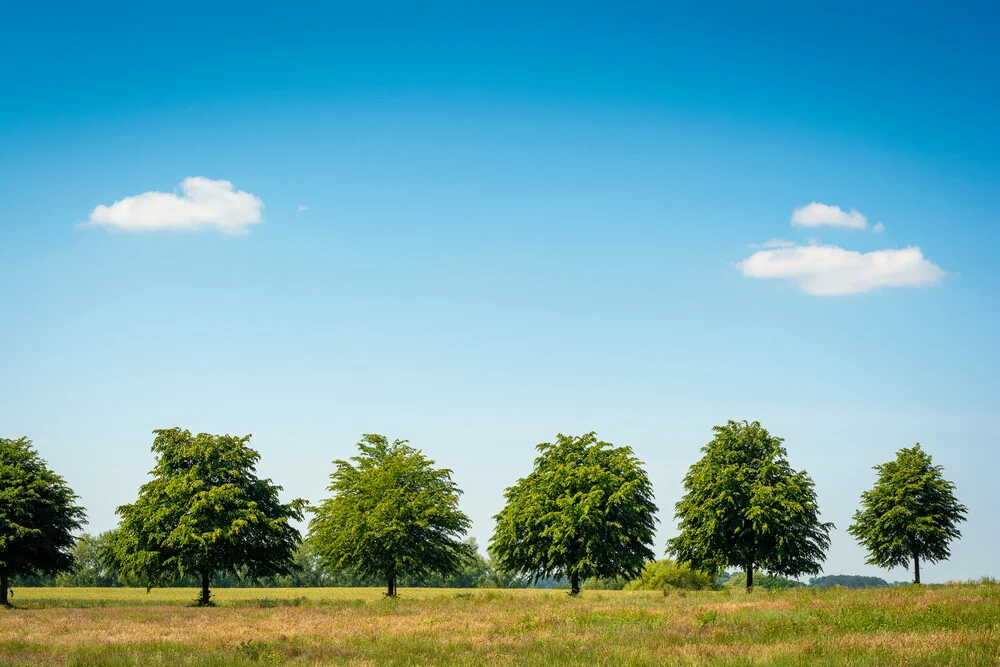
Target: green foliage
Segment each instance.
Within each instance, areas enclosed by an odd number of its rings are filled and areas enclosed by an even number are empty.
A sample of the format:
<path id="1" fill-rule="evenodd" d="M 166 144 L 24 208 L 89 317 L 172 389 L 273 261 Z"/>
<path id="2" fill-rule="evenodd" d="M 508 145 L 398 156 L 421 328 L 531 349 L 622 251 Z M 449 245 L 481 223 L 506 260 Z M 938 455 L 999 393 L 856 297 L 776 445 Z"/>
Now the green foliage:
<path id="1" fill-rule="evenodd" d="M 593 432 L 577 437 L 558 434 L 556 443 L 539 443 L 533 471 L 505 491 L 506 505 L 496 517 L 497 524 L 490 548 L 502 570 L 529 575 L 536 580 L 543 577 L 569 578 L 574 592 L 578 592 L 580 580 L 595 577 L 608 578 L 636 576 L 654 555 L 651 549 L 656 508 L 652 499 L 652 487 L 641 463 L 628 447 L 616 447 L 600 440 Z"/>
<path id="2" fill-rule="evenodd" d="M 101 558 L 101 551 L 106 549 L 111 535 L 110 530 L 95 536 L 85 532 L 77 539 L 73 548 L 74 566 L 71 570 L 57 576 L 54 585 L 62 587 L 107 587 L 124 585 L 120 579 L 117 572 L 106 560 Z"/>
<path id="3" fill-rule="evenodd" d="M 625 586 L 625 590 L 667 590 L 672 589 L 695 590 L 706 590 L 713 587 L 713 578 L 710 574 L 694 569 L 686 564 L 680 564 L 670 559 L 663 559 L 646 564 L 638 578 L 632 580 Z"/>
<path id="4" fill-rule="evenodd" d="M 881 578 L 875 577 L 852 575 L 829 575 L 810 579 L 809 586 L 816 588 L 828 588 L 836 586 L 843 588 L 855 589 L 870 588 L 885 588 L 891 585 Z"/>
<path id="5" fill-rule="evenodd" d="M 962 536 L 956 525 L 965 520 L 967 508 L 954 497 L 954 484 L 944 479 L 941 466 L 932 465 L 932 456 L 925 453 L 918 443 L 914 447 L 899 449 L 895 460 L 875 466 L 878 478 L 873 488 L 862 493 L 861 508 L 854 514 L 854 523 L 847 529 L 869 553 L 866 563 L 888 568 L 908 565 L 911 561 L 917 569 L 920 559 L 932 562 L 946 560 L 950 555 L 949 542 Z M 919 584 L 919 569 L 914 578 Z"/>
<path id="6" fill-rule="evenodd" d="M 157 458 L 151 480 L 141 487 L 137 502 L 116 509 L 122 519 L 119 528 L 110 535 L 101 557 L 120 571 L 123 577 L 133 578 L 147 586 L 165 585 L 193 574 L 201 575 L 203 591 L 199 603 L 208 604 L 208 586 L 213 576 L 229 573 L 256 579 L 290 572 L 300 534 L 289 522 L 302 519 L 305 501 L 298 499 L 283 505 L 279 500 L 280 487 L 257 477 L 254 470 L 260 454 L 246 445 L 251 436 L 217 436 L 203 433 L 193 436 L 189 431 L 173 428 L 156 431 L 152 449 Z"/>
<path id="7" fill-rule="evenodd" d="M 803 582 L 777 575 L 763 575 L 759 574 L 754 577 L 753 585 L 768 590 L 786 590 L 792 588 L 797 588 L 807 586 Z M 746 572 L 736 572 L 730 576 L 724 585 L 725 588 L 730 588 L 741 589 L 746 587 Z"/>
<path id="8" fill-rule="evenodd" d="M 451 479 L 451 470 L 433 467 L 434 463 L 404 441 L 397 440 L 391 444 L 382 435 L 366 434 L 358 444 L 359 454 L 348 461 L 336 460 L 329 489 L 334 495 L 320 503 L 310 524 L 310 539 L 323 565 L 335 572 L 350 571 L 363 577 L 376 577 L 388 583 L 388 595 L 394 595 L 400 576 L 423 577 L 436 574 L 447 575 L 459 572 L 475 554 L 474 548 L 458 539 L 468 531 L 470 520 L 458 507 L 460 491 Z"/>
<path id="9" fill-rule="evenodd" d="M 788 576 L 819 573 L 833 524 L 820 522 L 814 485 L 807 473 L 793 471 L 787 462 L 781 438 L 772 436 L 757 422 L 737 422 L 730 420 L 726 425 L 714 427 L 715 438 L 701 449 L 705 455 L 692 466 L 684 479 L 686 493 L 676 505 L 676 517 L 679 521 L 680 534 L 668 542 L 668 550 L 678 561 L 706 571 L 720 571 L 729 566 L 742 567 L 751 577 L 754 568 Z"/>
<path id="10" fill-rule="evenodd" d="M 74 543 L 72 531 L 79 529 L 85 517 L 85 511 L 75 503 L 78 499 L 62 477 L 51 471 L 33 448 L 29 439 L 23 437 L 15 440 L 0 437 L 0 605 L 7 605 L 9 581 L 11 577 L 21 575 L 54 575 L 70 569 L 74 563 L 70 550 Z"/>

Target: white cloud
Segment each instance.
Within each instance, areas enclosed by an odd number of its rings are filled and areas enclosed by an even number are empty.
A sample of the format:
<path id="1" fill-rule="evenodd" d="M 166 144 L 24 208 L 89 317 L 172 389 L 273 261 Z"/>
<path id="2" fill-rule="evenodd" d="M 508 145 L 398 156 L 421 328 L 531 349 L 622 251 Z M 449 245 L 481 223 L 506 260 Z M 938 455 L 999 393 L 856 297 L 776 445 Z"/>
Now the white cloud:
<path id="1" fill-rule="evenodd" d="M 814 295 L 838 295 L 868 292 L 882 287 L 929 286 L 938 284 L 947 273 L 924 257 L 919 247 L 909 247 L 900 250 L 890 249 L 862 253 L 835 246 L 820 246 L 802 246 L 758 251 L 737 265 L 743 275 L 756 278 L 794 280 L 804 292 Z"/>
<path id="2" fill-rule="evenodd" d="M 205 227 L 214 227 L 226 233 L 235 234 L 246 233 L 248 225 L 262 222 L 261 210 L 264 205 L 260 198 L 248 192 L 235 190 L 231 182 L 223 180 L 213 180 L 203 177 L 188 177 L 179 186 L 180 193 L 152 191 L 122 199 L 109 206 L 99 205 L 90 214 L 86 227 L 104 227 L 135 231 L 148 231 L 172 229 L 197 229 Z"/>
<path id="3" fill-rule="evenodd" d="M 832 206 L 816 202 L 794 209 L 791 219 L 792 226 L 810 227 L 829 226 L 856 229 L 865 229 L 867 225 L 867 218 L 856 210 L 846 212 L 837 206 Z"/>
<path id="4" fill-rule="evenodd" d="M 752 249 L 764 248 L 765 249 L 781 248 L 794 247 L 797 243 L 778 238 L 773 238 L 761 244 L 751 244 L 748 246 Z"/>
<path id="5" fill-rule="evenodd" d="M 300 213 L 305 211 L 308 210 L 308 206 L 304 205 L 299 205 L 297 208 L 297 212 Z"/>
<path id="6" fill-rule="evenodd" d="M 878 233 L 883 232 L 885 228 L 883 224 L 884 223 L 878 222 L 873 226 L 872 230 L 874 233 Z"/>

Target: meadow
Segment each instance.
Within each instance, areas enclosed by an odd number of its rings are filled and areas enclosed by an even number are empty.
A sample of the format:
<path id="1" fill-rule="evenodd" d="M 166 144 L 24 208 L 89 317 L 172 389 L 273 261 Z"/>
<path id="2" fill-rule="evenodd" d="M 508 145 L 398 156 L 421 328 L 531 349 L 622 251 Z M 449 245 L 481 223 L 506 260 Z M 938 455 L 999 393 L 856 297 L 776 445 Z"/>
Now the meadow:
<path id="1" fill-rule="evenodd" d="M 198 592 L 194 589 L 62 588 L 18 588 L 13 599 L 16 609 L 0 611 L 0 664 L 83 664 L 92 665 L 165 664 L 217 665 L 270 663 L 375 665 L 466 664 L 817 664 L 1000 664 L 1000 585 L 986 583 L 862 590 L 712 591 L 696 592 L 586 591 L 576 598 L 561 590 L 401 589 L 398 599 L 387 599 L 375 588 L 214 589 L 215 608 L 190 607 Z"/>

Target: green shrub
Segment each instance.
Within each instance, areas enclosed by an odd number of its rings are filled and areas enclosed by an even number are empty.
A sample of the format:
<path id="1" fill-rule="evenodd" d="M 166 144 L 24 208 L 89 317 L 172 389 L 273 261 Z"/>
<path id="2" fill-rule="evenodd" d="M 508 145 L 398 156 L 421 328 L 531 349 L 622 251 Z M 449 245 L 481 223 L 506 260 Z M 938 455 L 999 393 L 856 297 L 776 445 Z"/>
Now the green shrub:
<path id="1" fill-rule="evenodd" d="M 704 590 L 712 587 L 713 579 L 708 573 L 693 569 L 686 565 L 680 565 L 670 559 L 666 559 L 647 563 L 639 577 L 630 582 L 625 586 L 625 590 L 664 590 L 671 589 L 694 590 Z"/>

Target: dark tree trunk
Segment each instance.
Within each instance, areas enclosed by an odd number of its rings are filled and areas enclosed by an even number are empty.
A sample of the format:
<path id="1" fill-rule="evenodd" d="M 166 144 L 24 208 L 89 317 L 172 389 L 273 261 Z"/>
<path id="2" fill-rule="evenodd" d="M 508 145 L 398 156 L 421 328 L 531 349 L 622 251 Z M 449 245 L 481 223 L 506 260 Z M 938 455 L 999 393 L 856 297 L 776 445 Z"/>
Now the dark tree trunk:
<path id="1" fill-rule="evenodd" d="M 914 584 L 921 584 L 920 577 L 920 572 L 919 553 L 914 552 L 913 556 L 914 564 Z"/>
<path id="2" fill-rule="evenodd" d="M 752 591 L 753 585 L 753 563 L 752 561 L 747 564 L 746 571 L 746 590 L 748 593 Z"/>
<path id="3" fill-rule="evenodd" d="M 388 576 L 387 591 L 387 597 L 396 597 L 397 593 L 396 582 L 396 577 L 394 573 L 393 573 Z"/>
<path id="4" fill-rule="evenodd" d="M 202 572 L 201 577 L 201 594 L 198 600 L 198 604 L 202 606 L 206 606 L 210 605 L 210 593 L 209 589 L 210 581 L 210 574 L 207 572 Z"/>
<path id="5" fill-rule="evenodd" d="M 7 572 L 0 572 L 0 606 L 9 606 L 8 596 L 9 582 Z"/>
<path id="6" fill-rule="evenodd" d="M 578 595 L 580 592 L 580 577 L 579 573 L 574 572 L 571 576 L 571 595 Z"/>

